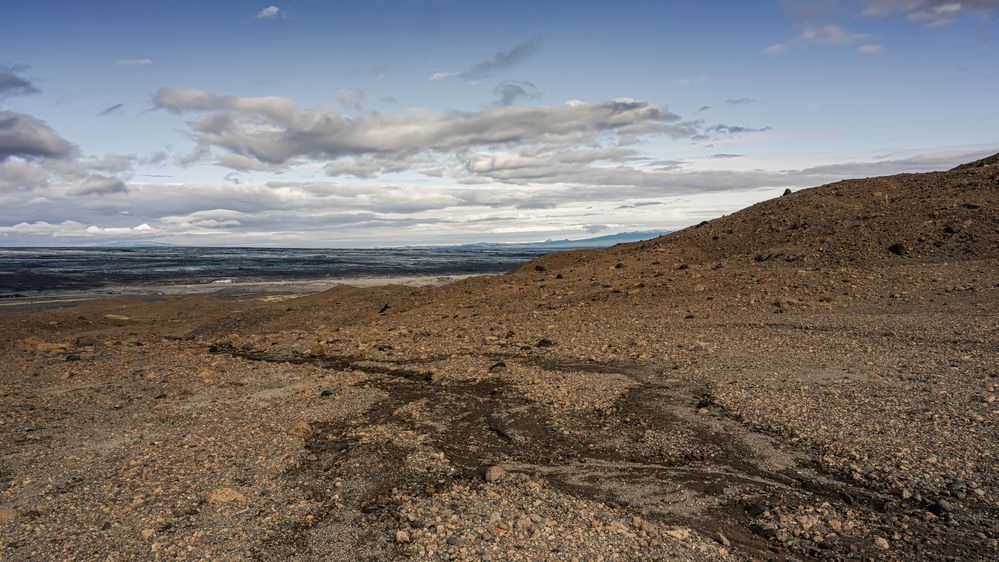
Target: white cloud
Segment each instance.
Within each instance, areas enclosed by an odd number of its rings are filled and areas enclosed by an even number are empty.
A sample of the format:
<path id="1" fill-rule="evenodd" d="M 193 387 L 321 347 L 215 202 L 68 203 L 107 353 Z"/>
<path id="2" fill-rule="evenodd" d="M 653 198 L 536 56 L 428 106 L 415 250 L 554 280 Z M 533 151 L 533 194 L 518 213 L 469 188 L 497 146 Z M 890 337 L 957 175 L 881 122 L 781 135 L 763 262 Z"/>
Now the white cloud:
<path id="1" fill-rule="evenodd" d="M 872 34 L 852 32 L 834 24 L 817 27 L 812 26 L 807 28 L 800 34 L 786 41 L 774 44 L 764 49 L 764 54 L 774 55 L 786 52 L 794 46 L 802 44 L 837 46 L 855 44 L 872 38 Z"/>
<path id="2" fill-rule="evenodd" d="M 875 44 L 865 44 L 858 47 L 858 53 L 865 55 L 880 55 L 884 53 L 884 49 L 881 45 Z"/>
<path id="3" fill-rule="evenodd" d="M 999 1 L 994 0 L 866 0 L 860 15 L 871 17 L 880 17 L 900 15 L 907 21 L 921 24 L 927 27 L 940 27 L 950 25 L 956 22 L 964 15 L 974 13 L 987 18 L 992 11 L 999 7 Z"/>
<path id="4" fill-rule="evenodd" d="M 113 65 L 120 66 L 145 66 L 154 64 L 153 60 L 148 58 L 140 58 L 138 59 L 122 59 L 114 61 Z"/>
<path id="5" fill-rule="evenodd" d="M 275 5 L 270 5 L 258 11 L 254 18 L 258 19 L 270 19 L 281 18 L 285 17 L 286 13 L 281 9 Z"/>

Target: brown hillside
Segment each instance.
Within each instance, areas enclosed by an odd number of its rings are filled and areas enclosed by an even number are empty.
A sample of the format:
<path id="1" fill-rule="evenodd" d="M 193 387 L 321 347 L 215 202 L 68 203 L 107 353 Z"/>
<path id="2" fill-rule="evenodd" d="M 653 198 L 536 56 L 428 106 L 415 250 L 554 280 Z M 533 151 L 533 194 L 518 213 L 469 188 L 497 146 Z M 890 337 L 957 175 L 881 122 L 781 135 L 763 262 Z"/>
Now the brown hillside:
<path id="1" fill-rule="evenodd" d="M 916 261 L 927 260 L 936 261 L 999 258 L 999 159 L 998 155 L 958 167 L 950 171 L 848 180 L 800 191 L 757 204 L 735 213 L 648 241 L 617 246 L 609 250 L 563 253 L 544 257 L 521 268 L 529 269 L 539 264 L 558 270 L 582 260 L 620 259 L 650 251 L 664 252 L 674 260 L 695 264 L 726 260 L 765 262 L 795 262 L 799 267 L 805 265 Z"/>

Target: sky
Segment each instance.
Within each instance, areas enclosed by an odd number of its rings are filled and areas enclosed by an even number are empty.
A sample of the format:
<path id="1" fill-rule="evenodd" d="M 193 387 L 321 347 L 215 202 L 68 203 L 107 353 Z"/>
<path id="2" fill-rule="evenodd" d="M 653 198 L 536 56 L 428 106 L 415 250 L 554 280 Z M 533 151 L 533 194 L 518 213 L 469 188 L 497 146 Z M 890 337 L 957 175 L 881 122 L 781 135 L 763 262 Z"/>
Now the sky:
<path id="1" fill-rule="evenodd" d="M 450 0 L 106 1 L 89 2 L 34 0 L 4 3 L 0 18 L 0 246 L 71 246 L 143 241 L 219 246 L 362 247 L 583 238 L 626 231 L 671 230 L 734 211 L 791 189 L 851 178 L 942 169 L 999 152 L 999 0 L 713 1 L 505 1 Z"/>

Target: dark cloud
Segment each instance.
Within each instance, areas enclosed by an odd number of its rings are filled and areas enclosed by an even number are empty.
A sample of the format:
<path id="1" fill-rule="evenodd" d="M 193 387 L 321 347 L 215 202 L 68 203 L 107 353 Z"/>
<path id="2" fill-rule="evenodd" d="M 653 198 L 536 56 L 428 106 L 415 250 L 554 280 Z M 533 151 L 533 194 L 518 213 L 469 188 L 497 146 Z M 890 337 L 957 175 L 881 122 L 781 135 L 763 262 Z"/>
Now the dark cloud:
<path id="1" fill-rule="evenodd" d="M 538 98 L 541 94 L 537 87 L 531 82 L 527 81 L 504 81 L 497 85 L 493 90 L 494 94 L 497 98 L 496 104 L 507 106 L 512 105 L 520 99 L 530 100 Z"/>
<path id="2" fill-rule="evenodd" d="M 69 192 L 73 195 L 105 195 L 124 192 L 128 189 L 121 180 L 115 177 L 104 176 L 96 174 L 91 174 L 82 179 L 75 188 Z"/>
<path id="3" fill-rule="evenodd" d="M 110 106 L 98 113 L 98 116 L 105 116 L 113 114 L 119 112 L 124 108 L 125 103 L 118 103 Z"/>
<path id="4" fill-rule="evenodd" d="M 0 65 L 0 99 L 7 97 L 39 93 L 40 91 L 33 83 L 24 77 L 19 75 L 29 67 L 22 65 L 6 66 Z"/>
<path id="5" fill-rule="evenodd" d="M 75 154 L 76 148 L 68 141 L 58 135 L 42 121 L 29 115 L 0 110 L 0 162 L 12 156 L 28 158 L 64 158 Z"/>

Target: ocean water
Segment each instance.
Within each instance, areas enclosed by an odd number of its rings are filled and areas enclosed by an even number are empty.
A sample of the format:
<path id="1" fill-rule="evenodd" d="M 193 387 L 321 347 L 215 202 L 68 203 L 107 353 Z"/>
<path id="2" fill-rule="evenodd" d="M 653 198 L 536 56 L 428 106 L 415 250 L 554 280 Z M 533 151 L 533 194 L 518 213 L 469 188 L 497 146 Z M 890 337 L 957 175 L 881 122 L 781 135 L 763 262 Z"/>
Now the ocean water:
<path id="1" fill-rule="evenodd" d="M 540 248 L 494 249 L 408 249 L 297 249 L 154 247 L 150 248 L 0 248 L 0 298 L 15 298 L 59 292 L 86 292 L 112 287 L 160 286 L 209 284 L 221 286 L 274 281 L 304 281 L 308 280 L 484 274 L 506 272 L 520 263 L 551 251 Z"/>

